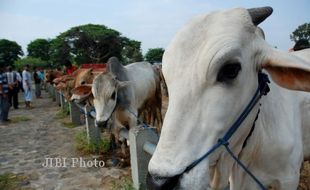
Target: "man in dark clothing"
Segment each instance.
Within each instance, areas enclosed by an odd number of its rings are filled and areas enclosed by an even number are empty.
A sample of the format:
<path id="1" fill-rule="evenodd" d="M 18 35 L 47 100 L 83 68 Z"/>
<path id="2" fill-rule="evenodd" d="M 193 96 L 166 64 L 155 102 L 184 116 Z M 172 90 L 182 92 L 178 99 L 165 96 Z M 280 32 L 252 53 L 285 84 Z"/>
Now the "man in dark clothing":
<path id="1" fill-rule="evenodd" d="M 16 72 L 13 72 L 11 67 L 8 67 L 8 72 L 6 73 L 8 81 L 8 88 L 9 86 L 8 93 L 8 100 L 11 106 L 13 105 L 15 109 L 18 109 L 18 98 L 19 84 Z"/>
<path id="2" fill-rule="evenodd" d="M 8 101 L 8 87 L 7 76 L 5 73 L 5 67 L 1 65 L 0 66 L 0 123 L 4 123 L 10 121 L 8 118 L 8 116 L 10 105 Z"/>
<path id="3" fill-rule="evenodd" d="M 40 69 L 39 68 L 35 68 L 34 71 L 33 76 L 35 84 L 35 92 L 36 98 L 42 98 L 41 95 L 41 79 L 38 72 L 40 72 Z"/>

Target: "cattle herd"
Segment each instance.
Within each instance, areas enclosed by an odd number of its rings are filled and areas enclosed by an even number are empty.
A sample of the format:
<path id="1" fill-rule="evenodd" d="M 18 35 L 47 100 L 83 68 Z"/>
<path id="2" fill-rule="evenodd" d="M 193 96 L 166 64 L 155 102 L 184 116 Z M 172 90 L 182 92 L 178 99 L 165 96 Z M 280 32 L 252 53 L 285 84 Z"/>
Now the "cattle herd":
<path id="1" fill-rule="evenodd" d="M 235 9 L 216 12 L 193 19 L 178 33 L 166 50 L 163 59 L 163 71 L 144 61 L 123 66 L 117 58 L 111 57 L 104 68 L 80 68 L 70 75 L 64 75 L 57 71 L 48 71 L 47 80 L 63 93 L 67 101 L 74 101 L 94 107 L 96 111 L 96 123 L 98 127 L 112 128 L 113 139 L 119 139 L 124 155 L 126 143 L 118 134 L 121 128 L 129 129 L 136 126 L 141 120 L 155 127 L 161 135 L 158 145 L 149 165 L 148 188 L 153 189 L 224 189 L 229 185 L 231 189 L 261 189 L 229 156 L 223 149 L 219 149 L 190 171 L 185 171 L 188 166 L 207 151 L 220 138 L 239 115 L 253 95 L 258 84 L 257 72 L 266 72 L 271 80 L 269 94 L 261 99 L 249 114 L 229 143 L 233 152 L 238 156 L 266 188 L 289 190 L 297 188 L 300 168 L 303 160 L 310 157 L 309 137 L 310 127 L 309 115 L 310 111 L 310 95 L 306 92 L 310 91 L 310 50 L 289 53 L 281 52 L 268 45 L 264 39 L 264 32 L 257 26 L 273 13 L 271 7 L 254 9 Z M 167 86 L 169 87 L 169 104 L 164 123 L 162 117 L 162 94 L 168 95 Z M 246 138 L 247 146 L 243 146 Z"/>

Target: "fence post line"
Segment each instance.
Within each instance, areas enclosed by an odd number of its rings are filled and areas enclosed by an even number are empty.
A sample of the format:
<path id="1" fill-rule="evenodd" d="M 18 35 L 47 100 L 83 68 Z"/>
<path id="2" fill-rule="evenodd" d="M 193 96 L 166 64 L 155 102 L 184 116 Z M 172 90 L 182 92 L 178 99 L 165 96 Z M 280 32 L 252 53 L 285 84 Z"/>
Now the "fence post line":
<path id="1" fill-rule="evenodd" d="M 80 113 L 79 107 L 77 106 L 75 102 L 70 101 L 69 104 L 70 114 L 70 118 L 71 122 L 77 125 L 80 125 L 81 124 Z"/>
<path id="2" fill-rule="evenodd" d="M 88 143 L 93 142 L 98 145 L 101 139 L 100 133 L 100 129 L 96 126 L 95 125 L 94 119 L 88 114 L 91 109 L 91 107 L 87 105 L 84 106 L 85 121 L 86 129 L 87 133 Z"/>
<path id="3" fill-rule="evenodd" d="M 153 143 L 153 144 L 157 144 L 158 140 L 158 136 L 153 130 L 149 128 L 145 128 L 141 125 L 137 126 L 137 127 L 130 129 L 129 134 L 130 150 L 132 178 L 134 185 L 135 188 L 141 190 L 145 190 L 146 188 L 146 177 L 148 170 L 148 165 L 150 158 L 151 160 L 151 155 L 144 151 L 143 147 L 146 141 Z"/>

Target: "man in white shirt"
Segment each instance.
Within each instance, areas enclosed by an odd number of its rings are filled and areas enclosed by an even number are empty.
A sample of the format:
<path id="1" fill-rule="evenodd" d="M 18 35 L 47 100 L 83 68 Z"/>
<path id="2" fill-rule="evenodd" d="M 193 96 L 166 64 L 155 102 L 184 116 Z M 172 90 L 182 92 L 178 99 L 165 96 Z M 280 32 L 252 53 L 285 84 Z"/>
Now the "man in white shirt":
<path id="1" fill-rule="evenodd" d="M 30 72 L 30 68 L 28 64 L 24 67 L 24 69 L 22 73 L 23 82 L 24 96 L 26 107 L 26 109 L 30 109 L 32 108 L 30 104 L 32 100 L 32 76 Z"/>

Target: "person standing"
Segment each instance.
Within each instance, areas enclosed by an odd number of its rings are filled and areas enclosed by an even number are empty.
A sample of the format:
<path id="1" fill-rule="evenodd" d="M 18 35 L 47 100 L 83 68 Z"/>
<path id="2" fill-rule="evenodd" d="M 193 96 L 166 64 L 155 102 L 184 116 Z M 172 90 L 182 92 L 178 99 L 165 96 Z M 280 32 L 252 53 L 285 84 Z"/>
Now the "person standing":
<path id="1" fill-rule="evenodd" d="M 8 101 L 8 87 L 7 76 L 5 73 L 5 67 L 1 65 L 0 66 L 0 123 L 10 122 L 9 121 L 8 116 L 10 105 Z"/>
<path id="2" fill-rule="evenodd" d="M 32 98 L 32 77 L 30 72 L 30 68 L 28 64 L 24 67 L 24 69 L 22 73 L 23 82 L 24 96 L 26 107 L 26 109 L 28 109 L 32 108 L 30 104 L 31 104 Z"/>
<path id="3" fill-rule="evenodd" d="M 35 84 L 35 92 L 36 98 L 42 98 L 41 95 L 41 80 L 40 75 L 39 71 L 40 72 L 39 68 L 34 68 L 33 76 Z"/>
<path id="4" fill-rule="evenodd" d="M 18 109 L 18 98 L 19 84 L 17 76 L 17 73 L 12 70 L 12 67 L 9 66 L 8 68 L 8 72 L 6 73 L 8 81 L 8 100 L 10 104 L 10 106 L 12 106 L 16 109 Z"/>
<path id="5" fill-rule="evenodd" d="M 66 60 L 65 65 L 65 70 L 66 74 L 70 75 L 71 74 L 77 69 L 75 66 L 73 66 L 70 60 Z"/>

